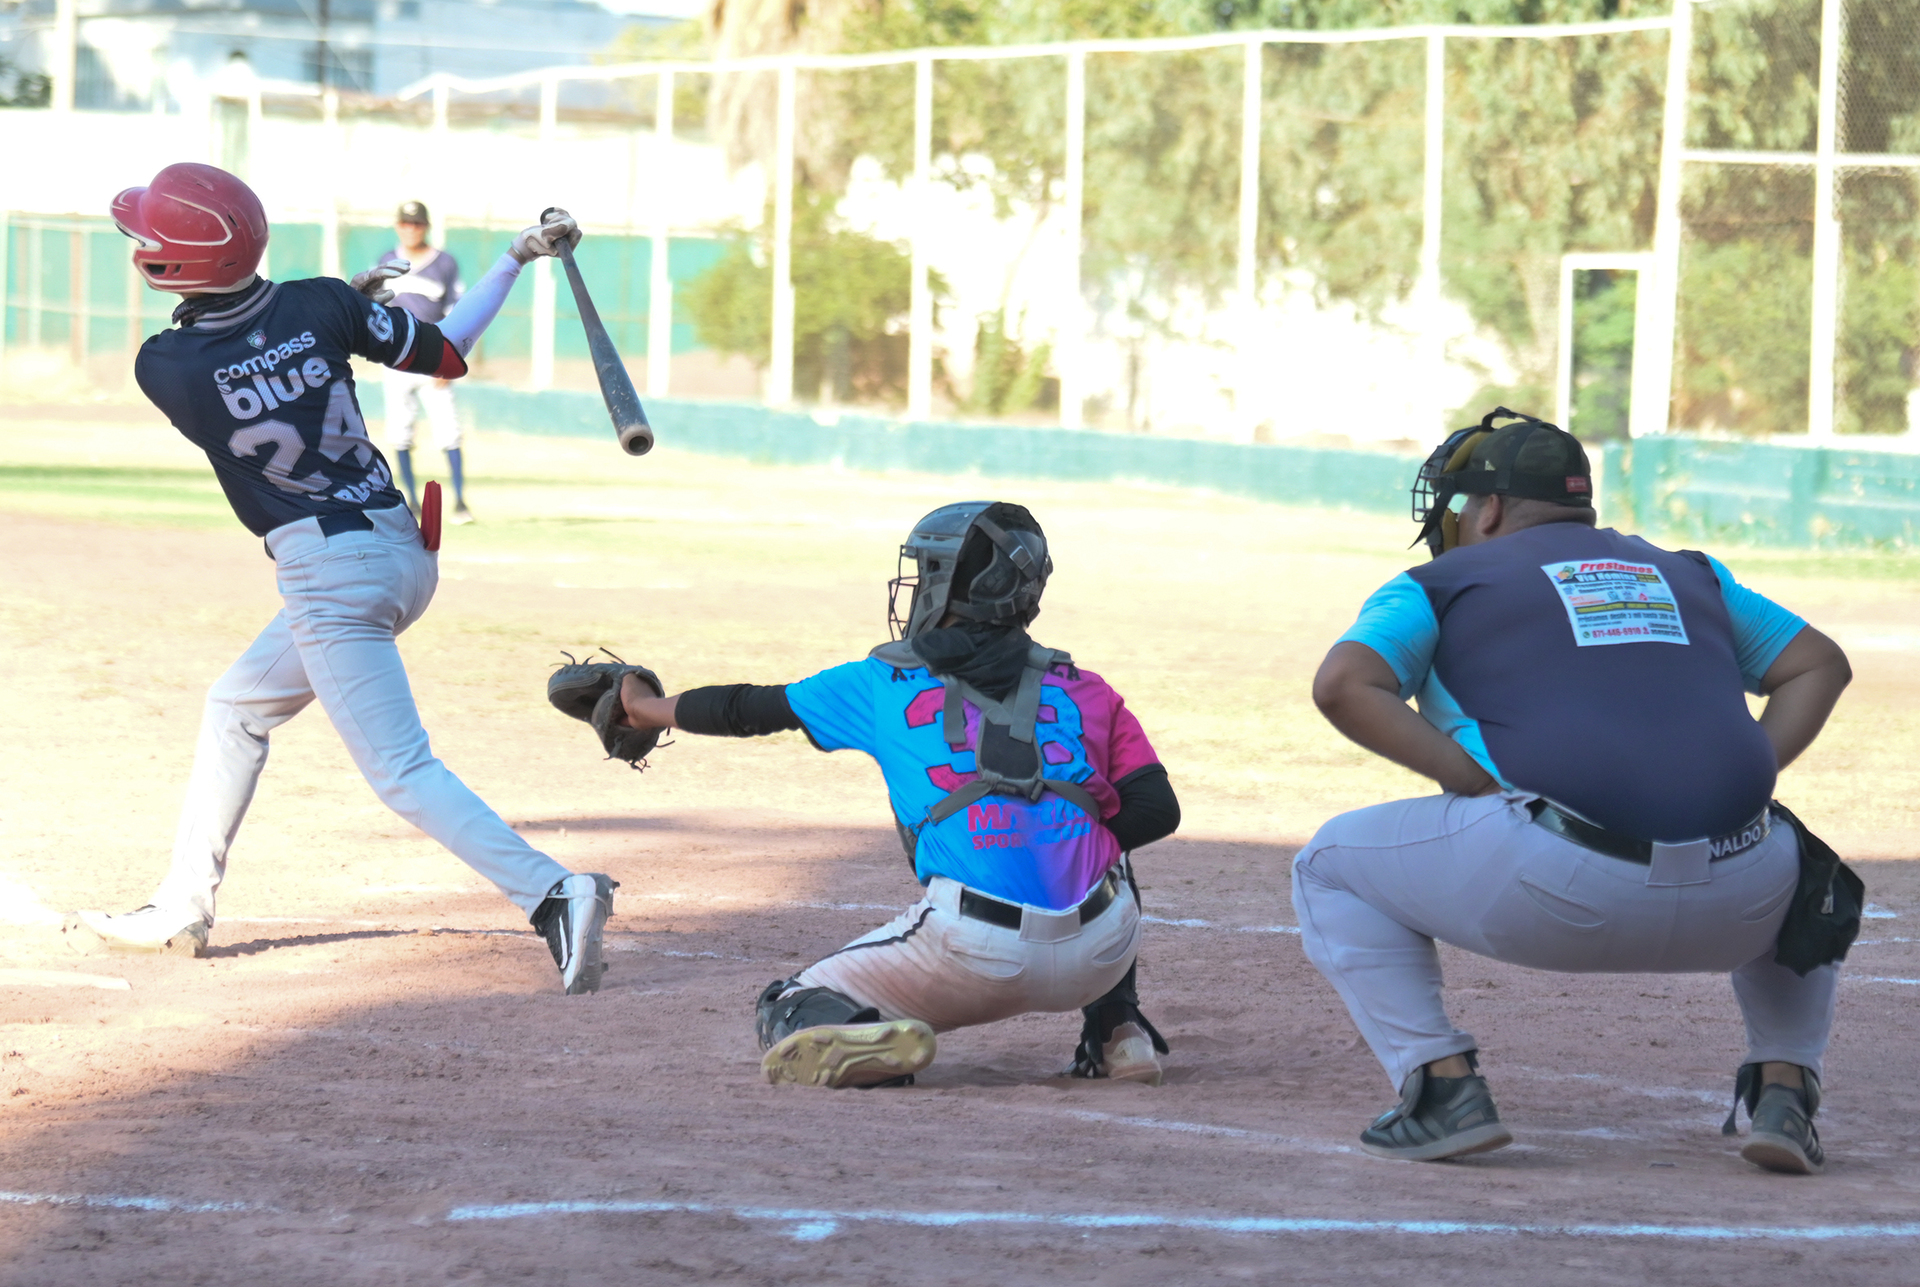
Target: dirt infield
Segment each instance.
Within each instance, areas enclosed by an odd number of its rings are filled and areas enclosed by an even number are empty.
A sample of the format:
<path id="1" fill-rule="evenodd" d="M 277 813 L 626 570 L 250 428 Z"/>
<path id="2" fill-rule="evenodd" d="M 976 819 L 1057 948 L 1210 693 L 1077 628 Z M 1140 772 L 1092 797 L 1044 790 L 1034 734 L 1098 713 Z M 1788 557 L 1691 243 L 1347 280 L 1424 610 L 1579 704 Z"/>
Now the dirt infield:
<path id="1" fill-rule="evenodd" d="M 1331 812 L 1422 789 L 1330 735 L 1306 701 L 1306 676 L 1367 591 L 1405 564 L 1409 525 L 1145 489 L 995 485 L 758 468 L 673 453 L 630 462 L 605 443 L 479 441 L 472 501 L 482 523 L 449 532 L 439 601 L 402 644 L 437 751 L 539 846 L 622 880 L 606 989 L 590 999 L 557 996 L 550 959 L 510 906 L 375 801 L 317 711 L 284 728 L 234 860 L 210 960 L 76 957 L 58 941 L 59 911 L 137 904 L 161 874 L 204 689 L 276 607 L 268 561 L 228 515 L 202 464 L 164 428 L 16 417 L 0 433 L 0 678 L 8 695 L 0 836 L 0 1223 L 6 1283 L 693 1283 L 1676 1282 L 1907 1283 L 1920 1241 L 1920 1137 L 1909 1110 L 1920 982 L 1920 674 L 1920 569 L 1915 560 L 1720 552 L 1739 573 L 1848 642 L 1859 677 L 1830 733 L 1779 791 L 1865 871 L 1878 910 L 1849 964 L 1822 1125 L 1834 1160 L 1826 1177 L 1802 1182 L 1753 1171 L 1717 1133 L 1741 1039 L 1724 978 L 1546 975 L 1447 953 L 1455 1017 L 1478 1037 L 1517 1147 L 1452 1166 L 1385 1165 L 1350 1149 L 1390 1090 L 1291 932 L 1287 860 Z M 1062 1081 L 1078 1016 L 1038 1016 L 942 1038 L 940 1061 L 910 1090 L 826 1093 L 763 1086 L 750 1034 L 757 988 L 883 919 L 916 896 L 870 763 L 812 752 L 796 734 L 742 744 L 683 738 L 641 776 L 600 760 L 587 735 L 538 699 L 559 648 L 603 644 L 658 666 L 671 684 L 788 679 L 864 652 L 882 633 L 883 588 L 903 526 L 937 502 L 990 489 L 1030 503 L 1049 526 L 1060 568 L 1035 634 L 1111 679 L 1141 714 L 1186 806 L 1181 834 L 1140 854 L 1150 926 L 1141 963 L 1146 1006 L 1176 1047 L 1165 1088 Z"/>

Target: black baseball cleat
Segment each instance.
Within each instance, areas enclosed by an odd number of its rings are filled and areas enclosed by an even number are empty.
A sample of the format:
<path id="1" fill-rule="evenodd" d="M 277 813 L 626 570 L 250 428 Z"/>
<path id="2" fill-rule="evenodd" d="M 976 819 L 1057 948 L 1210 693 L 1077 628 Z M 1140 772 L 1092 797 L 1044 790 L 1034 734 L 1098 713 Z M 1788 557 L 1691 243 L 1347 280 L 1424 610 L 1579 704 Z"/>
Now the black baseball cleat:
<path id="1" fill-rule="evenodd" d="M 577 995 L 597 991 L 606 968 L 602 939 L 604 926 L 613 909 L 613 891 L 619 884 L 603 873 L 575 873 L 556 883 L 531 919 L 534 928 L 544 936 L 559 970 L 566 995 Z"/>
<path id="2" fill-rule="evenodd" d="M 1821 1101 L 1819 1075 L 1802 1067 L 1804 1089 L 1777 1083 L 1761 1084 L 1760 1064 L 1744 1064 L 1737 1075 L 1735 1103 L 1721 1132 L 1725 1135 L 1735 1134 L 1737 1108 L 1745 1102 L 1751 1118 L 1750 1135 L 1740 1152 L 1742 1158 L 1767 1170 L 1790 1174 L 1818 1174 L 1824 1169 L 1824 1152 L 1812 1121 Z"/>
<path id="3" fill-rule="evenodd" d="M 1500 1121 L 1486 1081 L 1476 1071 L 1463 1078 L 1434 1077 L 1423 1066 L 1415 1070 L 1403 1084 L 1400 1104 L 1379 1118 L 1360 1135 L 1361 1149 L 1376 1157 L 1413 1161 L 1434 1161 L 1498 1149 L 1512 1142 L 1510 1130 Z"/>

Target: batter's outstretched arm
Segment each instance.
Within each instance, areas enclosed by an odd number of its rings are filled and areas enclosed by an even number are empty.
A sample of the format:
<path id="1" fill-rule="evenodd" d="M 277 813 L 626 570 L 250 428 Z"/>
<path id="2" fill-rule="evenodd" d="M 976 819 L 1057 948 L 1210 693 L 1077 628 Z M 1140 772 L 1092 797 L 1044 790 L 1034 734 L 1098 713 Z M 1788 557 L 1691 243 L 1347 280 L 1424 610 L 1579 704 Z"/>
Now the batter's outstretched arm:
<path id="1" fill-rule="evenodd" d="M 1498 783 L 1460 746 L 1428 722 L 1400 697 L 1400 681 L 1387 661 L 1367 645 L 1344 640 L 1333 647 L 1317 673 L 1313 685 L 1313 700 L 1330 723 L 1348 739 L 1440 784 L 1443 789 L 1471 797 L 1498 791 Z"/>
<path id="2" fill-rule="evenodd" d="M 483 332 L 498 314 L 524 265 L 511 254 L 503 254 L 487 272 L 461 298 L 438 324 L 439 330 L 463 359 L 469 355 Z"/>
<path id="3" fill-rule="evenodd" d="M 483 332 L 498 314 L 524 265 L 537 257 L 554 254 L 557 243 L 564 239 L 569 245 L 578 244 L 579 232 L 573 219 L 563 211 L 555 211 L 554 217 L 519 234 L 512 245 L 472 287 L 467 289 L 437 325 L 441 333 L 463 359 L 469 355 Z"/>
<path id="4" fill-rule="evenodd" d="M 1783 769 L 1813 744 L 1842 693 L 1851 681 L 1852 673 L 1845 653 L 1834 640 L 1810 626 L 1803 628 L 1771 664 L 1762 679 L 1761 691 L 1768 699 L 1759 721 L 1774 747 L 1778 766 Z"/>

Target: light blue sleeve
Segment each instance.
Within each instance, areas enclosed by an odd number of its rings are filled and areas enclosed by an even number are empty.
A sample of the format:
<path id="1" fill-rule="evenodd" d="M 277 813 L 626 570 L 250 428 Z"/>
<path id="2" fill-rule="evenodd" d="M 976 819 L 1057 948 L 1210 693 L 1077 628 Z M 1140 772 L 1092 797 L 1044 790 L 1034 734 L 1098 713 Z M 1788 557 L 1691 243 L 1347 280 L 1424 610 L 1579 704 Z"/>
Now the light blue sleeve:
<path id="1" fill-rule="evenodd" d="M 874 664 L 867 659 L 833 667 L 786 687 L 790 706 L 820 750 L 853 749 L 873 753 L 876 743 L 873 688 Z"/>
<path id="2" fill-rule="evenodd" d="M 1418 709 L 1422 717 L 1462 748 L 1505 788 L 1513 786 L 1493 760 L 1478 722 L 1466 714 L 1452 694 L 1447 690 L 1437 674 L 1429 673 L 1418 694 Z"/>
<path id="3" fill-rule="evenodd" d="M 1421 687 L 1430 669 L 1439 638 L 1438 622 L 1425 590 L 1406 573 L 1401 573 L 1367 598 L 1355 623 L 1336 642 L 1357 642 L 1369 647 L 1386 660 L 1401 683 L 1401 698 L 1411 698 Z"/>
<path id="4" fill-rule="evenodd" d="M 1763 676 L 1785 648 L 1807 625 L 1803 619 L 1760 594 L 1739 584 L 1724 564 L 1709 555 L 1708 560 L 1719 583 L 1732 624 L 1736 656 L 1747 691 L 1760 694 Z"/>

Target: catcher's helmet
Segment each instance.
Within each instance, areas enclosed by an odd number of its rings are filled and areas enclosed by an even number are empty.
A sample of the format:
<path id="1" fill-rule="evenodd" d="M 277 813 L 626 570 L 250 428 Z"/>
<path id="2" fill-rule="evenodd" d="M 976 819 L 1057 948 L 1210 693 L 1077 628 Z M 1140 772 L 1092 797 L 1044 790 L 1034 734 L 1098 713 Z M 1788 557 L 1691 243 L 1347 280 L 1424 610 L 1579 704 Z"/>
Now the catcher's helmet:
<path id="1" fill-rule="evenodd" d="M 1424 461 L 1412 489 L 1412 518 L 1423 526 L 1415 542 L 1424 540 L 1435 558 L 1458 543 L 1458 518 L 1449 505 L 1455 496 L 1500 494 L 1579 507 L 1592 506 L 1591 470 L 1583 448 L 1571 433 L 1535 417 L 1498 407 L 1477 424 L 1452 432 Z M 1497 427 L 1492 423 L 1500 418 L 1519 422 Z"/>
<path id="2" fill-rule="evenodd" d="M 949 613 L 974 622 L 1027 624 L 1038 614 L 1040 599 L 1053 566 L 1039 525 L 1024 507 L 1000 502 L 973 501 L 942 506 L 919 521 L 900 550 L 899 574 L 889 582 L 889 623 L 895 637 L 910 639 L 937 626 Z M 902 590 L 912 592 L 904 614 L 900 601 Z"/>
<path id="3" fill-rule="evenodd" d="M 197 163 L 178 163 L 162 169 L 148 186 L 126 189 L 113 199 L 111 212 L 118 229 L 138 243 L 132 258 L 150 288 L 184 293 L 230 293 L 247 287 L 253 280 L 270 233 L 261 200 L 242 180 L 216 167 Z"/>

